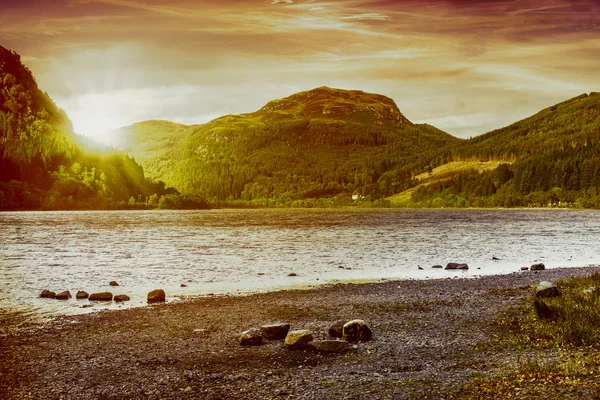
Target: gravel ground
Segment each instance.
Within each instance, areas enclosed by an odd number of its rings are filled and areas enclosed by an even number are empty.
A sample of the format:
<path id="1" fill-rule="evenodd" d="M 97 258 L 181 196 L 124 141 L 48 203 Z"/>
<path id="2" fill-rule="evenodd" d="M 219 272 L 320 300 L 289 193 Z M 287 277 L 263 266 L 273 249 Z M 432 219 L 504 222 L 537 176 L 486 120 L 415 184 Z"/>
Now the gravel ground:
<path id="1" fill-rule="evenodd" d="M 440 399 L 459 398 L 458 389 L 469 380 L 499 371 L 523 355 L 494 344 L 494 335 L 501 334 L 491 322 L 508 306 L 515 305 L 532 295 L 532 288 L 540 281 L 585 275 L 598 270 L 595 266 L 519 273 L 468 279 L 386 281 L 379 283 L 324 286 L 308 290 L 282 291 L 245 296 L 205 297 L 162 305 L 59 318 L 47 323 L 10 328 L 4 325 L 0 339 L 0 399 L 120 399 L 129 398 L 160 399 Z M 269 341 L 259 347 L 241 347 L 235 339 L 238 333 L 249 328 L 280 321 L 291 323 L 293 329 L 311 329 L 316 338 L 326 339 L 329 325 L 340 319 L 349 320 L 363 318 L 373 330 L 373 340 L 359 344 L 342 354 L 325 354 L 304 350 L 287 350 L 282 341 Z"/>

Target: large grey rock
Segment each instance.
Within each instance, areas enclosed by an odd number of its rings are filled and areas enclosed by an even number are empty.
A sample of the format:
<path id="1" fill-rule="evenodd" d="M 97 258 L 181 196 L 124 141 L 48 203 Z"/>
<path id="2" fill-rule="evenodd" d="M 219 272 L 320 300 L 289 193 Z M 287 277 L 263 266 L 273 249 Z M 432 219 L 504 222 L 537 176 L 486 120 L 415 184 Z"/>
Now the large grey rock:
<path id="1" fill-rule="evenodd" d="M 97 293 L 94 293 L 90 294 L 89 299 L 91 301 L 112 301 L 113 296 L 111 292 L 101 292 Z"/>
<path id="2" fill-rule="evenodd" d="M 260 329 L 264 337 L 269 340 L 278 340 L 285 339 L 290 329 L 290 323 L 276 323 L 274 324 L 269 324 L 261 326 Z"/>
<path id="3" fill-rule="evenodd" d="M 54 298 L 56 297 L 56 293 L 52 291 L 46 289 L 42 291 L 40 295 L 41 298 Z"/>
<path id="4" fill-rule="evenodd" d="M 89 297 L 89 294 L 87 292 L 83 291 L 78 291 L 76 294 L 76 298 L 79 299 L 85 299 Z"/>
<path id="5" fill-rule="evenodd" d="M 358 342 L 366 341 L 370 340 L 372 336 L 372 332 L 368 325 L 366 324 L 364 320 L 352 320 L 343 325 L 343 334 L 342 339 L 351 343 Z"/>
<path id="6" fill-rule="evenodd" d="M 542 263 L 538 263 L 531 265 L 530 270 L 532 271 L 536 271 L 545 270 L 545 265 Z"/>
<path id="7" fill-rule="evenodd" d="M 148 293 L 147 298 L 147 302 L 149 303 L 164 302 L 166 301 L 166 296 L 164 290 L 160 289 L 156 289 Z"/>
<path id="8" fill-rule="evenodd" d="M 545 281 L 541 281 L 536 288 L 536 298 L 544 298 L 557 297 L 561 295 L 561 294 L 557 286 L 551 282 Z"/>
<path id="9" fill-rule="evenodd" d="M 445 268 L 447 270 L 466 270 L 468 269 L 468 265 L 464 263 L 448 263 Z"/>
<path id="10" fill-rule="evenodd" d="M 307 344 L 307 347 L 311 348 L 319 352 L 332 352 L 339 353 L 348 350 L 349 346 L 350 346 L 348 342 L 343 340 L 324 340 L 322 341 L 312 341 Z"/>
<path id="11" fill-rule="evenodd" d="M 61 300 L 67 300 L 71 298 L 72 298 L 72 296 L 69 291 L 62 291 L 64 292 L 57 293 L 55 297 L 56 299 Z"/>
<path id="12" fill-rule="evenodd" d="M 338 338 L 342 338 L 343 334 L 343 327 L 346 321 L 342 320 L 337 320 L 337 321 L 333 323 L 330 327 L 328 331 L 329 336 Z"/>
<path id="13" fill-rule="evenodd" d="M 263 337 L 261 330 L 257 328 L 252 328 L 245 331 L 240 334 L 237 339 L 240 344 L 244 346 L 257 346 L 261 345 Z"/>
<path id="14" fill-rule="evenodd" d="M 122 294 L 120 295 L 115 295 L 113 299 L 116 302 L 130 301 L 130 297 L 128 295 Z"/>
<path id="15" fill-rule="evenodd" d="M 313 341 L 313 336 L 311 330 L 297 330 L 293 331 L 289 331 L 285 339 L 285 343 L 288 347 L 293 348 L 305 348 L 309 342 Z"/>

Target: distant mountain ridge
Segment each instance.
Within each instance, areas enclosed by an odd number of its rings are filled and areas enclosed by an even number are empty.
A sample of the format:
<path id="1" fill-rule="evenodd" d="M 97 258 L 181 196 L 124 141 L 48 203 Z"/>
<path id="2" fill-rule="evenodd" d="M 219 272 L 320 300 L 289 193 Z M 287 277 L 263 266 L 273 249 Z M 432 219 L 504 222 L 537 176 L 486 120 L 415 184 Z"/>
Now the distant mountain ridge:
<path id="1" fill-rule="evenodd" d="M 265 205 L 265 199 L 281 203 L 301 202 L 311 198 L 337 198 L 342 204 L 354 195 L 378 199 L 394 192 L 393 181 L 410 177 L 411 165 L 419 162 L 415 155 L 434 152 L 438 149 L 461 140 L 430 126 L 412 124 L 400 111 L 392 99 L 378 94 L 321 87 L 270 102 L 255 112 L 237 115 L 226 115 L 202 125 L 187 126 L 161 121 L 147 121 L 130 126 L 113 133 L 122 142 L 128 144 L 124 148 L 143 165 L 150 177 L 161 180 L 186 193 L 197 193 L 215 201 L 228 200 L 243 200 Z"/>

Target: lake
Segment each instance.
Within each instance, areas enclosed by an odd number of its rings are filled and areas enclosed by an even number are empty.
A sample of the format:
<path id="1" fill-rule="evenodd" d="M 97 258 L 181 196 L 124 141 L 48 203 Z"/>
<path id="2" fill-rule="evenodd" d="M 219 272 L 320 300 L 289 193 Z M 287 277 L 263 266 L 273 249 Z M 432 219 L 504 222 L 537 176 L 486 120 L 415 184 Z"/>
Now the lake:
<path id="1" fill-rule="evenodd" d="M 121 308 L 145 304 L 145 296 L 151 289 L 164 288 L 169 300 L 184 296 L 262 291 L 288 287 L 302 287 L 339 281 L 401 278 L 422 279 L 509 273 L 537 262 L 544 262 L 547 268 L 582 266 L 600 263 L 600 211 L 557 210 L 278 210 L 255 210 L 39 212 L 0 212 L 0 310 L 16 310 L 33 317 L 80 313 L 107 308 Z M 62 301 L 37 297 L 43 288 L 56 291 L 70 290 L 74 297 L 77 290 L 91 292 L 104 291 L 131 295 L 132 301 L 125 304 L 95 304 L 89 308 L 87 299 Z M 431 265 L 461 262 L 469 264 L 469 271 L 450 271 L 431 269 Z M 118 281 L 120 287 L 109 287 L 110 280 Z"/>

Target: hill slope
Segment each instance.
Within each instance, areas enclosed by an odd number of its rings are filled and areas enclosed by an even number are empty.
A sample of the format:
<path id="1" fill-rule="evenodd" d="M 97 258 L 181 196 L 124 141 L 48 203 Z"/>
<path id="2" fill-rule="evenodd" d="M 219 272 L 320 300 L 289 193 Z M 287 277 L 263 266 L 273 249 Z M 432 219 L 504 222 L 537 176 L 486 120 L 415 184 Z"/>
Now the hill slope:
<path id="1" fill-rule="evenodd" d="M 71 123 L 64 112 L 57 107 L 47 94 L 40 91 L 32 74 L 22 63 L 18 54 L 0 46 L 0 210 L 11 209 L 52 209 L 111 208 L 124 206 L 127 201 L 135 204 L 135 200 L 153 195 L 157 206 L 159 196 L 175 193 L 160 182 L 156 183 L 146 180 L 142 168 L 133 159 L 120 152 L 95 152 L 85 148 L 85 140 L 73 133 Z"/>
<path id="2" fill-rule="evenodd" d="M 506 127 L 468 140 L 451 149 L 446 156 L 453 160 L 470 161 L 508 161 L 512 163 L 503 165 L 497 170 L 477 174 L 472 171 L 461 172 L 450 179 L 417 189 L 412 198 L 412 205 L 423 206 L 523 206 L 572 205 L 582 207 L 600 207 L 600 99 L 600 94 L 591 92 L 552 106 L 530 117 Z"/>
<path id="3" fill-rule="evenodd" d="M 384 96 L 362 92 L 322 87 L 270 102 L 256 112 L 238 115 L 228 115 L 214 120 L 206 124 L 188 127 L 162 121 L 147 121 L 123 128 L 113 135 L 126 144 L 125 149 L 143 165 L 149 176 L 161 180 L 183 192 L 199 194 L 215 200 L 238 199 L 264 204 L 271 202 L 289 204 L 313 198 L 335 198 L 344 204 L 354 193 L 374 200 L 402 191 L 410 182 L 415 169 L 422 168 L 421 164 L 441 148 L 458 144 L 460 140 L 430 126 L 412 124 L 400 111 L 392 100 Z"/>

